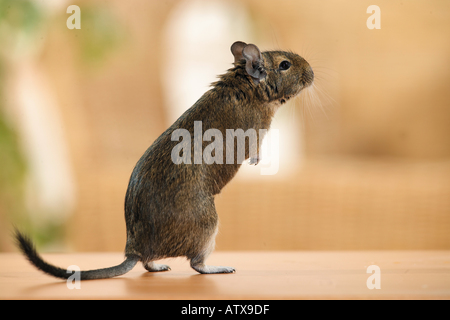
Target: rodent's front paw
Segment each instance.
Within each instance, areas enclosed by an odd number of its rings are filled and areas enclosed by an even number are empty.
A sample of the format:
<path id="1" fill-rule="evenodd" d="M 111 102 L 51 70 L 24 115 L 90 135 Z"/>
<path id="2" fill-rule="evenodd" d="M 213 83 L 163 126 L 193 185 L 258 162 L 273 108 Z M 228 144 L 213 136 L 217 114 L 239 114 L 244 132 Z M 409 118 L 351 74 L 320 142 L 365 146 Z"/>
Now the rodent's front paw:
<path id="1" fill-rule="evenodd" d="M 258 156 L 251 157 L 249 160 L 249 164 L 251 165 L 255 165 L 259 164 L 260 160 L 259 154 Z"/>

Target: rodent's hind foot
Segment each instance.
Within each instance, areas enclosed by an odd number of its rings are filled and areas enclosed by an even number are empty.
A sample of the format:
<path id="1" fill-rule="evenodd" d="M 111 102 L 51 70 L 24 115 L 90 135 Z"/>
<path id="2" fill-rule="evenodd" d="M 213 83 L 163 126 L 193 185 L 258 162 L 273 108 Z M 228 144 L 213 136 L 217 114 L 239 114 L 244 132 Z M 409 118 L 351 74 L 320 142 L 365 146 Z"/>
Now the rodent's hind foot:
<path id="1" fill-rule="evenodd" d="M 155 262 L 151 261 L 147 263 L 145 263 L 143 264 L 145 269 L 150 272 L 155 272 L 170 271 L 171 269 L 168 265 L 153 263 Z"/>
<path id="2" fill-rule="evenodd" d="M 191 265 L 192 268 L 198 272 L 202 274 L 211 274 L 230 273 L 235 273 L 235 269 L 231 267 L 216 266 L 200 265 Z"/>

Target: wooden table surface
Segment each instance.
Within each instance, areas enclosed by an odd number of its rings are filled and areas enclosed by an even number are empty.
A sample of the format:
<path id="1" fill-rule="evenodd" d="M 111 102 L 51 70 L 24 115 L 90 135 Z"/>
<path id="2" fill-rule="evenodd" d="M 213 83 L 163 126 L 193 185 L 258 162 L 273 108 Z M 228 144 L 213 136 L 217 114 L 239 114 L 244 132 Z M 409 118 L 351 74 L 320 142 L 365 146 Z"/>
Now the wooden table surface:
<path id="1" fill-rule="evenodd" d="M 173 268 L 170 272 L 154 273 L 147 273 L 140 263 L 127 274 L 116 278 L 81 282 L 81 289 L 69 289 L 65 281 L 48 276 L 35 269 L 19 253 L 0 253 L 0 299 L 236 299 L 395 299 L 450 299 L 450 251 L 334 251 L 320 252 L 316 251 L 272 252 L 225 252 L 215 251 L 208 260 L 208 264 L 231 266 L 236 268 L 236 274 L 210 275 L 200 275 L 190 268 L 187 260 L 183 258 L 169 259 L 163 260 Z M 123 259 L 122 253 L 78 253 L 74 254 L 43 254 L 43 257 L 53 264 L 66 268 L 70 265 L 78 265 L 82 270 L 111 266 L 120 263 Z M 372 274 L 366 272 L 369 265 L 377 265 L 380 269 L 380 289 L 369 289 L 366 282 Z"/>

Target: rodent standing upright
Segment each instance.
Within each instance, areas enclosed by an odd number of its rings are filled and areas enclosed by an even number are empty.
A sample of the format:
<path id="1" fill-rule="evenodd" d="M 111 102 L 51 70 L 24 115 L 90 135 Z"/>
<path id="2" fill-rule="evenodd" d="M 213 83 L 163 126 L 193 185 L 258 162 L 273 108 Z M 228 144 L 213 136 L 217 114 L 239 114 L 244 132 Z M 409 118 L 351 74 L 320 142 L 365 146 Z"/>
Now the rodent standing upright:
<path id="1" fill-rule="evenodd" d="M 119 265 L 98 270 L 81 271 L 80 280 L 108 278 L 124 274 L 129 271 L 140 261 L 149 272 L 171 270 L 167 265 L 156 264 L 154 261 L 164 258 L 184 256 L 189 260 L 191 267 L 200 273 L 233 273 L 235 268 L 204 265 L 205 260 L 214 248 L 215 238 L 218 228 L 218 217 L 214 203 L 214 197 L 236 174 L 241 164 L 236 161 L 232 164 L 183 163 L 177 164 L 172 161 L 171 154 L 178 141 L 172 141 L 172 133 L 177 129 L 186 129 L 193 137 L 194 129 L 194 121 L 201 121 L 203 130 L 212 128 L 220 130 L 222 137 L 226 137 L 226 129 L 253 129 L 260 133 L 260 129 L 268 130 L 276 110 L 287 100 L 297 95 L 306 87 L 310 86 L 314 79 L 314 73 L 307 61 L 295 53 L 280 51 L 268 51 L 261 53 L 257 46 L 237 41 L 232 45 L 231 50 L 235 58 L 234 66 L 219 78 L 208 91 L 151 145 L 137 163 L 131 175 L 125 199 L 125 215 L 127 234 L 125 253 L 126 259 Z M 16 230 L 16 239 L 21 250 L 32 264 L 44 272 L 53 276 L 66 279 L 73 275 L 64 269 L 50 265 L 41 258 L 28 238 Z M 247 146 L 245 150 L 245 159 L 251 158 L 251 162 L 256 165 L 259 161 L 259 143 L 256 155 L 251 155 Z M 223 151 L 224 156 L 227 150 L 231 146 L 224 145 Z M 208 144 L 202 141 L 202 151 Z M 194 157 L 194 145 L 190 156 Z"/>

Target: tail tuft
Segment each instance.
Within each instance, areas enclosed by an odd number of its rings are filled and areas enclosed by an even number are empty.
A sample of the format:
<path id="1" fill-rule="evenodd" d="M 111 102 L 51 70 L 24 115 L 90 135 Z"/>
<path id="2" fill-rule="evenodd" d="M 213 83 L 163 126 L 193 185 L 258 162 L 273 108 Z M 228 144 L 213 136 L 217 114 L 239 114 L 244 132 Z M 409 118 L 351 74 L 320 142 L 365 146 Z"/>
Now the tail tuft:
<path id="1" fill-rule="evenodd" d="M 17 230 L 15 230 L 15 238 L 18 246 L 27 259 L 32 264 L 38 269 L 49 275 L 63 279 L 67 279 L 74 274 L 73 273 L 61 268 L 52 265 L 44 261 L 37 252 L 31 240 L 26 236 Z M 116 266 L 107 268 L 85 271 L 81 271 L 80 278 L 81 280 L 100 279 L 109 278 L 125 274 L 133 268 L 140 259 L 140 257 L 135 255 L 129 255 L 122 263 Z"/>
<path id="2" fill-rule="evenodd" d="M 51 265 L 45 262 L 37 252 L 34 245 L 31 240 L 31 239 L 26 236 L 17 230 L 16 229 L 15 234 L 16 241 L 18 246 L 22 252 L 26 257 L 30 263 L 40 270 L 48 274 L 58 278 L 67 279 L 73 274 L 71 273 L 67 273 L 67 270 Z"/>

